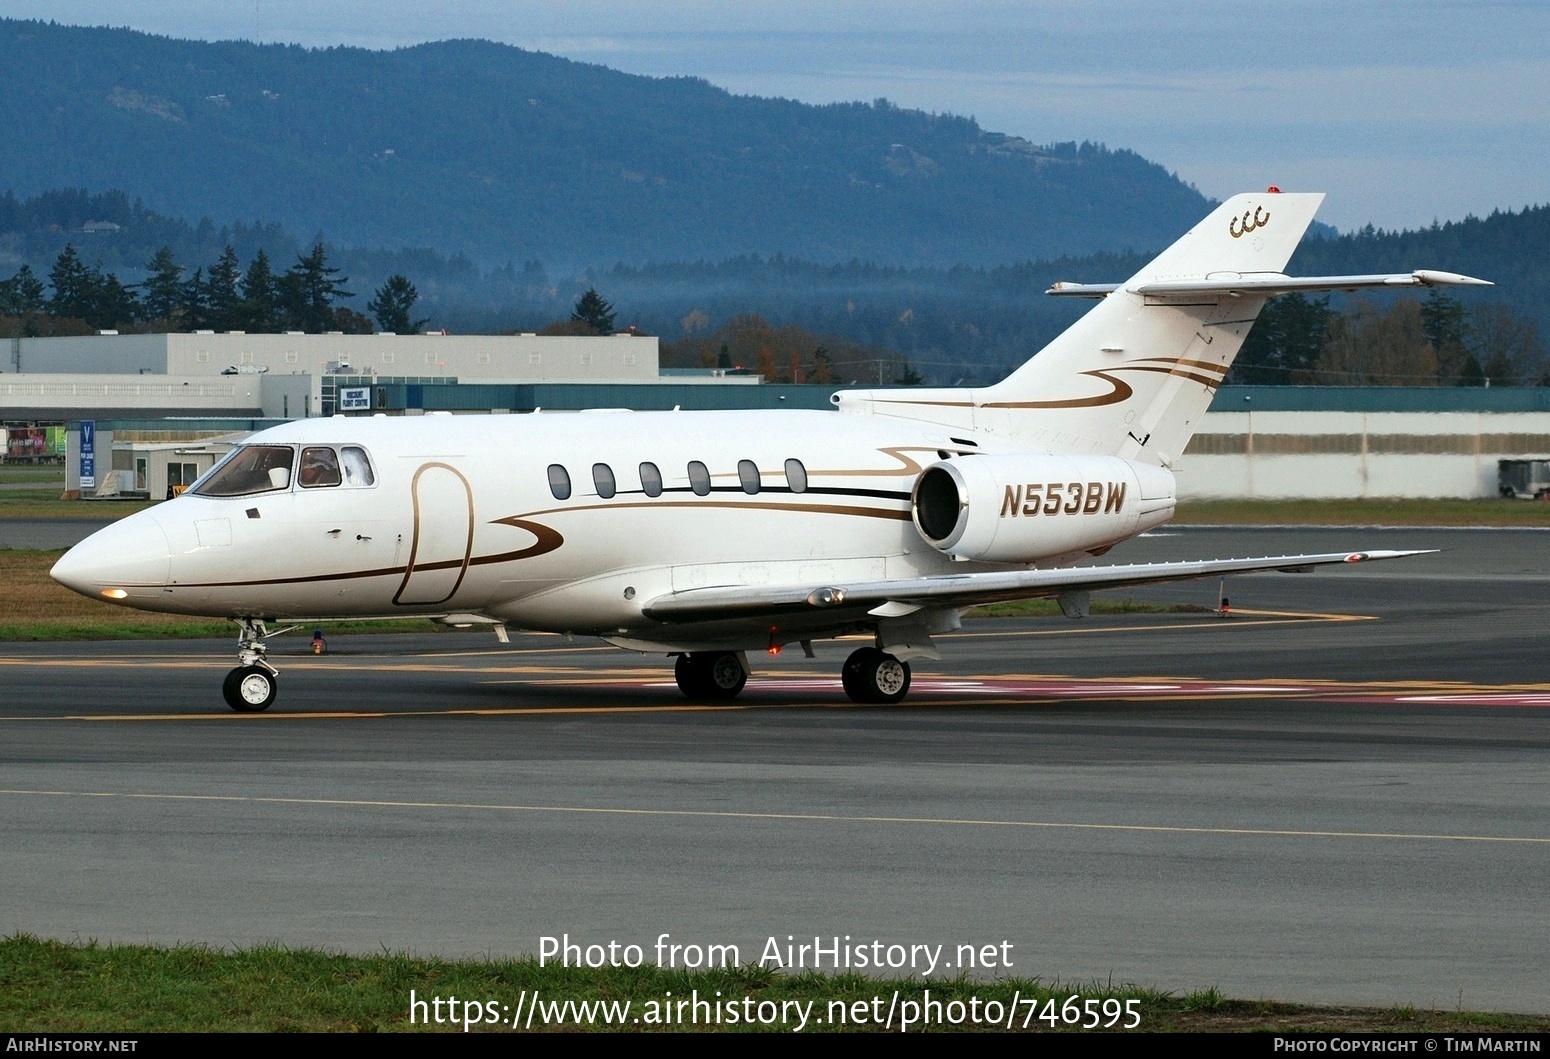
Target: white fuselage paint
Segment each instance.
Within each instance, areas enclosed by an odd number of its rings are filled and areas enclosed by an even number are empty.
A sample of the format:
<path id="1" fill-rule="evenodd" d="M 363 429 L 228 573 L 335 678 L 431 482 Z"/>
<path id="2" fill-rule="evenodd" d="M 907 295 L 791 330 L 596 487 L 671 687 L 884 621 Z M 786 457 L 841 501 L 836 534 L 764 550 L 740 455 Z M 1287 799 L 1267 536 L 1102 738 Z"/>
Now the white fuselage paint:
<path id="1" fill-rule="evenodd" d="M 84 544 L 55 574 L 71 584 L 72 565 L 93 574 L 92 595 L 115 590 L 122 605 L 185 614 L 292 619 L 468 613 L 531 629 L 649 637 L 662 627 L 642 612 L 654 598 L 695 588 L 913 577 L 965 569 L 922 539 L 910 518 L 910 491 L 922 468 L 966 448 L 943 428 L 887 418 L 794 410 L 770 412 L 695 412 L 318 419 L 287 424 L 250 437 L 248 444 L 360 446 L 373 460 L 375 484 L 308 489 L 297 482 L 282 490 L 218 498 L 190 493 L 124 520 L 94 546 Z M 693 492 L 687 466 L 697 459 L 710 471 L 709 495 Z M 556 499 L 547 476 L 552 463 L 566 468 L 570 497 Z M 654 463 L 663 478 L 660 496 L 645 495 L 641 463 Z M 605 499 L 593 485 L 594 464 L 610 469 L 617 491 Z M 759 492 L 744 490 L 738 461 L 751 460 L 759 471 Z M 807 482 L 800 493 L 788 483 L 787 460 L 800 460 Z"/>

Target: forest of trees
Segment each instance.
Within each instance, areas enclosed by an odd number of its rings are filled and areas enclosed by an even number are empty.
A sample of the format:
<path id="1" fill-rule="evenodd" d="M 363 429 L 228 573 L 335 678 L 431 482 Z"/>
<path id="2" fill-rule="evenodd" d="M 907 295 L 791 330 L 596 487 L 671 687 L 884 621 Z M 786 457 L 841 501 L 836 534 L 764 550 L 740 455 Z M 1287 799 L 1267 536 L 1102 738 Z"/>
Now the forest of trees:
<path id="1" fill-rule="evenodd" d="M 1266 385 L 1474 386 L 1550 386 L 1550 365 L 1535 322 L 1505 303 L 1487 302 L 1469 305 L 1435 287 L 1424 300 L 1406 297 L 1379 304 L 1362 297 L 1349 300 L 1343 311 L 1331 310 L 1328 298 L 1310 299 L 1295 293 L 1272 299 L 1261 313 L 1227 379 L 1228 383 Z"/>
<path id="2" fill-rule="evenodd" d="M 354 296 L 339 268 L 329 265 L 324 245 L 318 242 L 283 273 L 276 273 L 265 250 L 259 248 L 244 270 L 235 250 L 228 244 L 213 265 L 192 270 L 177 262 L 170 247 L 160 248 L 145 264 L 145 278 L 137 284 L 125 284 L 99 264 L 86 264 L 73 244 L 67 244 L 49 269 L 47 287 L 27 264 L 0 283 L 0 320 L 9 320 L 6 332 L 26 336 L 70 334 L 112 329 L 155 332 L 204 330 L 273 333 L 289 332 L 370 334 L 373 320 L 340 303 Z M 427 323 L 410 319 L 418 293 L 406 276 L 391 275 L 368 305 L 382 331 L 408 332 Z"/>
<path id="3" fill-rule="evenodd" d="M 592 324 L 570 319 L 590 289 L 604 305 L 608 326 L 662 336 L 664 365 L 693 367 L 721 365 L 723 343 L 733 367 L 785 379 L 887 382 L 899 379 L 970 385 L 994 382 L 1069 325 L 1087 306 L 1042 296 L 1053 280 L 1110 281 L 1132 274 L 1150 254 L 1108 254 L 987 268 L 898 268 L 856 261 L 828 266 L 780 256 L 594 269 L 556 278 L 538 260 L 481 270 L 465 258 L 429 250 L 385 250 L 300 242 L 276 225 L 192 225 L 155 214 L 120 194 L 62 190 L 23 200 L 0 192 L 0 335 L 77 334 L 95 330 L 366 330 L 417 331 L 428 325 L 465 332 L 595 333 Z M 1550 323 L 1550 207 L 1534 207 L 1407 232 L 1360 231 L 1347 236 L 1306 238 L 1287 270 L 1295 274 L 1364 273 L 1433 265 L 1488 278 L 1498 284 L 1419 301 L 1413 297 L 1279 298 L 1267 305 L 1228 381 L 1261 384 L 1538 385 L 1547 375 L 1541 335 Z M 747 349 L 743 332 L 788 336 Z M 372 278 L 351 285 L 344 275 Z"/>

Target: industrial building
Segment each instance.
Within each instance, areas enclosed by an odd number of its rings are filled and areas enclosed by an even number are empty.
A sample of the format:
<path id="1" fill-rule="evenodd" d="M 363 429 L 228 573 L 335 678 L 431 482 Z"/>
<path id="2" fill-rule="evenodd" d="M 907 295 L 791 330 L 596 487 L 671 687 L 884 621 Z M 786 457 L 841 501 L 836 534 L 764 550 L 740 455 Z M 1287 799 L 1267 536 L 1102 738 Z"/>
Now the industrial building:
<path id="1" fill-rule="evenodd" d="M 610 336 L 484 336 L 444 335 L 246 334 L 238 331 L 129 335 L 105 333 L 89 336 L 10 339 L 10 361 L 0 373 L 0 419 L 10 422 L 90 418 L 206 415 L 289 419 L 332 414 L 341 410 L 376 410 L 374 385 L 455 385 L 464 381 L 508 385 L 547 382 L 638 384 L 659 380 L 657 338 L 626 333 Z M 728 378 L 715 381 L 737 382 L 758 380 Z"/>
<path id="2" fill-rule="evenodd" d="M 12 339 L 7 371 L 0 371 L 0 418 L 11 429 L 6 459 L 58 459 L 58 446 L 37 444 L 51 426 L 69 422 L 68 482 L 87 496 L 164 496 L 201 474 L 231 441 L 265 425 L 294 418 L 335 414 L 510 413 L 604 407 L 637 409 L 828 408 L 833 386 L 763 384 L 756 375 L 660 370 L 657 338 L 646 336 L 260 335 L 199 333 Z M 1230 387 L 1219 389 L 1209 412 L 1176 467 L 1180 498 L 1484 497 L 1497 495 L 1498 460 L 1550 457 L 1550 388 Z M 80 421 L 91 421 L 98 438 L 90 486 L 80 483 Z"/>

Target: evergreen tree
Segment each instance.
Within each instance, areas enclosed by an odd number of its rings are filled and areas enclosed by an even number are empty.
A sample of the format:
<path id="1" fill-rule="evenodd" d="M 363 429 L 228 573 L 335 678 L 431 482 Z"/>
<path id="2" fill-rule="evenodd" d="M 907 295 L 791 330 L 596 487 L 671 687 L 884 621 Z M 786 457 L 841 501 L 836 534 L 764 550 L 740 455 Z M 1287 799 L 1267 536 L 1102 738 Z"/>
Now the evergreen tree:
<path id="1" fill-rule="evenodd" d="M 47 312 L 54 317 L 85 319 L 92 306 L 95 282 L 90 270 L 81 260 L 72 243 L 67 245 L 59 255 L 49 273 L 49 279 L 52 292 L 46 303 Z"/>
<path id="2" fill-rule="evenodd" d="M 208 290 L 201 267 L 183 285 L 179 310 L 184 327 L 190 331 L 208 328 Z"/>
<path id="3" fill-rule="evenodd" d="M 1305 384 L 1318 359 L 1328 334 L 1332 314 L 1328 307 L 1328 297 L 1311 300 L 1296 292 L 1271 299 L 1265 306 L 1252 328 L 1230 370 L 1228 381 L 1234 384 L 1261 385 Z"/>
<path id="4" fill-rule="evenodd" d="M 209 326 L 220 332 L 241 329 L 243 313 L 242 299 L 239 290 L 241 274 L 238 258 L 232 246 L 228 244 L 215 265 L 210 268 L 206 291 L 206 298 Z"/>
<path id="5" fill-rule="evenodd" d="M 1437 357 L 1439 378 L 1444 382 L 1459 381 L 1461 385 L 1483 385 L 1484 375 L 1477 357 L 1471 365 L 1471 357 L 1466 345 L 1467 319 L 1465 308 L 1459 300 L 1434 287 L 1420 307 L 1421 328 L 1426 338 L 1432 345 Z"/>
<path id="6" fill-rule="evenodd" d="M 282 296 L 290 322 L 302 330 L 311 333 L 321 333 L 334 328 L 334 302 L 355 296 L 343 288 L 348 278 L 339 276 L 339 269 L 327 265 L 325 247 L 318 241 L 308 254 L 299 258 L 281 281 Z"/>
<path id="7" fill-rule="evenodd" d="M 110 273 L 105 274 L 99 269 L 92 269 L 96 281 L 91 312 L 84 318 L 95 328 L 114 328 L 120 325 L 133 323 L 140 315 L 141 309 L 137 298 L 132 289 L 120 282 L 116 276 Z"/>
<path id="8" fill-rule="evenodd" d="M 96 329 L 112 328 L 121 323 L 130 323 L 136 318 L 139 308 L 133 293 L 110 274 L 105 274 L 98 266 L 85 266 L 73 246 L 67 244 L 50 271 L 50 282 L 54 292 L 44 305 L 51 316 L 64 319 L 79 319 Z"/>
<path id="9" fill-rule="evenodd" d="M 267 254 L 263 249 L 258 249 L 241 282 L 241 320 L 243 329 L 256 333 L 276 333 L 280 328 L 282 311 L 280 281 L 273 273 Z"/>
<path id="10" fill-rule="evenodd" d="M 589 288 L 578 300 L 571 316 L 572 321 L 588 324 L 599 334 L 611 334 L 614 327 L 615 313 L 611 305 L 593 288 Z"/>
<path id="11" fill-rule="evenodd" d="M 148 276 L 140 286 L 142 292 L 141 301 L 145 318 L 150 321 L 164 321 L 170 326 L 176 326 L 183 300 L 183 283 L 181 277 L 186 269 L 175 262 L 171 248 L 164 246 L 156 252 L 147 264 Z"/>
<path id="12" fill-rule="evenodd" d="M 410 314 L 418 297 L 417 288 L 402 274 L 394 274 L 377 291 L 367 307 L 375 317 L 382 332 L 401 334 L 412 334 L 419 331 L 428 320 L 412 320 Z"/>
<path id="13" fill-rule="evenodd" d="M 11 278 L 0 282 L 0 315 L 19 316 L 42 311 L 45 304 L 45 287 L 25 263 Z"/>

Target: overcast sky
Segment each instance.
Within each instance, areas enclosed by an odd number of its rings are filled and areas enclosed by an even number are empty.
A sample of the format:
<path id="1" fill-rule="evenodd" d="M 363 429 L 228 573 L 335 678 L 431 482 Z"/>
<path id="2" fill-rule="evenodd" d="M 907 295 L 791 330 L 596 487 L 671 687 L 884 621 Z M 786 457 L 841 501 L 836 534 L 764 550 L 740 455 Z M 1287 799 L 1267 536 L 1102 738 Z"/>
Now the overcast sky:
<path id="1" fill-rule="evenodd" d="M 0 15 L 87 25 L 117 25 L 175 37 L 391 48 L 442 38 L 485 38 L 641 74 L 699 76 L 737 93 L 782 96 L 815 103 L 887 98 L 904 107 L 974 116 L 983 127 L 1041 143 L 1085 139 L 1134 150 L 1217 198 L 1267 185 L 1330 193 L 1320 219 L 1346 230 L 1368 223 L 1399 229 L 1550 201 L 1543 175 L 1550 169 L 1550 4 L 1542 0 L 1384 2 L 1182 0 L 967 0 L 963 3 L 859 0 L 655 0 L 651 2 L 488 0 L 55 0 L 0 0 Z"/>

